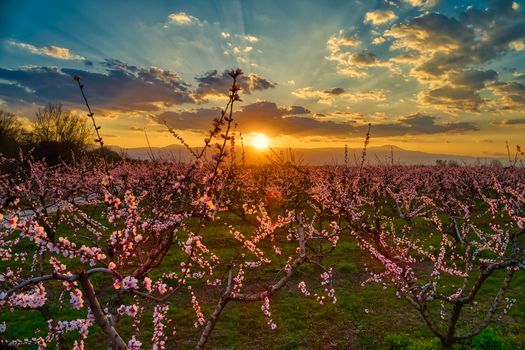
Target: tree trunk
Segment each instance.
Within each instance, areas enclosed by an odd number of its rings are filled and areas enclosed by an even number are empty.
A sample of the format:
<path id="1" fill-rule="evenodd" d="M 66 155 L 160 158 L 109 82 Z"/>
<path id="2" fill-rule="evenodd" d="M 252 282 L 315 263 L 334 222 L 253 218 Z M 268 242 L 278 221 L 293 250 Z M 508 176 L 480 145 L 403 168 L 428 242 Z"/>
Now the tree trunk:
<path id="1" fill-rule="evenodd" d="M 123 340 L 115 329 L 109 322 L 96 296 L 92 285 L 87 276 L 83 273 L 79 273 L 79 281 L 84 291 L 85 295 L 88 300 L 91 309 L 95 318 L 96 323 L 100 326 L 104 333 L 108 336 L 111 341 L 113 348 L 117 350 L 128 350 L 127 344 Z"/>

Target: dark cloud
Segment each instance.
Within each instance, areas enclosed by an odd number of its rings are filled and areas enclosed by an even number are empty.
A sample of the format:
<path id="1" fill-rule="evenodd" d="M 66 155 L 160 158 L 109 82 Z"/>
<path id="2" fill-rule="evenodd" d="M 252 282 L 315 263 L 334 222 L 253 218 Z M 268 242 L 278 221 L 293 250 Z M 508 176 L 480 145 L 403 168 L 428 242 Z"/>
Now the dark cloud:
<path id="1" fill-rule="evenodd" d="M 127 65 L 118 61 L 105 61 L 106 73 L 96 73 L 78 69 L 43 67 L 34 67 L 12 70 L 0 68 L 0 96 L 8 102 L 45 104 L 50 101 L 57 101 L 66 104 L 78 104 L 82 102 L 80 93 L 73 78 L 78 75 L 82 77 L 82 81 L 86 86 L 85 91 L 92 105 L 105 109 L 111 109 L 127 111 L 142 110 L 157 110 L 164 107 L 186 103 L 194 101 L 191 95 L 190 86 L 186 83 L 175 73 L 154 67 L 148 68 L 139 68 Z"/>
<path id="2" fill-rule="evenodd" d="M 502 124 L 505 125 L 514 125 L 525 124 L 525 118 L 520 118 L 522 119 L 516 119 L 506 120 L 502 121 Z"/>
<path id="3" fill-rule="evenodd" d="M 475 90 L 483 89 L 488 82 L 493 82 L 497 81 L 498 77 L 498 73 L 493 70 L 484 71 L 474 70 L 464 70 L 457 73 L 451 73 L 451 81 L 454 85 L 469 88 Z"/>
<path id="4" fill-rule="evenodd" d="M 356 53 L 350 56 L 349 60 L 354 64 L 367 66 L 368 65 L 375 65 L 378 61 L 378 59 L 376 55 L 372 53 L 368 52 L 362 52 L 360 53 Z"/>
<path id="5" fill-rule="evenodd" d="M 506 110 L 515 110 L 522 111 L 525 107 L 525 84 L 520 83 L 516 82 L 497 82 L 488 86 L 487 88 L 496 98 L 494 102 L 494 108 Z"/>
<path id="6" fill-rule="evenodd" d="M 480 98 L 479 92 L 498 79 L 498 74 L 492 70 L 485 71 L 476 69 L 476 67 L 498 58 L 513 50 L 519 50 L 523 45 L 521 41 L 525 36 L 525 23 L 522 11 L 513 9 L 513 1 L 500 0 L 498 1 L 488 1 L 488 7 L 483 9 L 470 6 L 456 18 L 437 13 L 427 13 L 403 23 L 397 24 L 385 32 L 384 36 L 393 39 L 391 49 L 403 50 L 398 57 L 394 57 L 391 61 L 407 63 L 413 66 L 411 74 L 421 82 L 431 86 L 431 90 L 421 94 L 425 97 L 419 100 L 424 103 L 435 104 L 445 109 L 462 110 L 478 110 L 490 101 Z M 418 59 L 406 61 L 407 54 Z M 452 97 L 452 92 L 460 94 Z M 461 93 L 459 89 L 466 90 Z"/>
<path id="7" fill-rule="evenodd" d="M 280 107 L 272 102 L 264 101 L 247 105 L 233 115 L 239 130 L 245 132 L 263 132 L 271 136 L 284 135 L 289 135 L 297 137 L 312 136 L 340 137 L 361 136 L 366 134 L 368 125 L 358 125 L 354 122 L 339 122 L 328 120 L 326 116 L 321 120 L 314 117 L 310 111 L 300 106 Z M 437 117 L 419 114 L 413 114 L 388 123 L 376 123 L 372 125 L 372 134 L 377 137 L 445 133 L 459 133 L 478 130 L 472 123 L 453 123 L 443 124 L 437 123 Z M 220 114 L 220 109 L 212 109 L 203 108 L 195 110 L 178 112 L 164 112 L 156 119 L 160 122 L 166 120 L 169 126 L 181 130 L 205 131 L 210 128 L 212 120 Z"/>
<path id="8" fill-rule="evenodd" d="M 323 91 L 328 94 L 335 95 L 340 95 L 345 93 L 346 92 L 344 88 L 336 87 L 329 90 L 327 90 Z"/>
<path id="9" fill-rule="evenodd" d="M 203 76 L 196 77 L 198 84 L 196 91 L 196 96 L 201 99 L 205 99 L 214 96 L 222 96 L 226 95 L 231 86 L 232 82 L 227 70 L 220 72 L 214 70 L 201 75 Z M 253 91 L 270 89 L 275 87 L 275 84 L 253 73 L 242 75 L 238 79 L 243 94 L 251 94 Z"/>
<path id="10" fill-rule="evenodd" d="M 431 116 L 418 113 L 412 115 L 401 118 L 398 120 L 402 123 L 417 131 L 414 133 L 427 134 L 441 133 L 452 132 L 456 132 L 475 131 L 479 129 L 472 124 L 464 122 L 460 122 L 443 124 L 436 124 L 436 117 Z"/>
<path id="11" fill-rule="evenodd" d="M 446 109 L 464 110 L 472 112 L 479 112 L 480 105 L 485 102 L 478 93 L 474 90 L 461 87 L 444 86 L 434 89 L 420 92 L 418 96 L 421 103 L 428 104 L 436 106 L 440 106 Z"/>

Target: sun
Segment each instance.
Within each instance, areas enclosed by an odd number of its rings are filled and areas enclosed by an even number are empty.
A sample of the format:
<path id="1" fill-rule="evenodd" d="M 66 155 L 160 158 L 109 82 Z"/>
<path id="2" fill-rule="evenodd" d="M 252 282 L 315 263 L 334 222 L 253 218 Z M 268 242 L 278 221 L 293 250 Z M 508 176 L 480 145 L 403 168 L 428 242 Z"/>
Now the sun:
<path id="1" fill-rule="evenodd" d="M 252 144 L 256 149 L 261 150 L 267 149 L 269 145 L 269 139 L 263 134 L 256 134 L 252 139 Z"/>

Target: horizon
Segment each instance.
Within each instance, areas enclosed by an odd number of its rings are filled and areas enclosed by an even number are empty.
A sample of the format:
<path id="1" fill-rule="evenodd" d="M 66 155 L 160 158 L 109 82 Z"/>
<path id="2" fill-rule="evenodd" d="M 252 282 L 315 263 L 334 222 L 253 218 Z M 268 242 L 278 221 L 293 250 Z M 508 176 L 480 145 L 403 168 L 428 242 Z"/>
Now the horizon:
<path id="1" fill-rule="evenodd" d="M 245 161 L 241 164 L 253 165 L 262 164 L 268 164 L 274 161 L 292 161 L 292 153 L 294 162 L 307 166 L 340 165 L 345 164 L 345 153 L 347 153 L 349 163 L 356 165 L 363 153 L 363 146 L 350 148 L 340 147 L 306 148 L 278 147 L 268 147 L 263 150 L 254 145 L 236 145 L 237 161 L 241 165 L 240 155 L 243 152 Z M 392 145 L 373 146 L 367 145 L 365 163 L 371 165 L 399 165 L 403 166 L 422 165 L 458 165 L 475 166 L 480 165 L 503 166 L 516 164 L 514 159 L 517 154 L 511 153 L 504 156 L 481 157 L 465 155 L 456 155 L 424 152 L 405 149 Z M 129 159 L 148 160 L 178 161 L 187 162 L 192 160 L 192 154 L 184 145 L 173 143 L 162 147 L 132 147 L 128 148 L 115 145 L 107 145 L 108 148 Z M 202 149 L 201 146 L 190 147 L 195 151 Z"/>
<path id="2" fill-rule="evenodd" d="M 226 102 L 229 82 L 228 69 L 240 67 L 245 73 L 241 81 L 241 103 L 236 104 L 234 117 L 248 144 L 263 133 L 272 148 L 308 149 L 362 147 L 369 123 L 371 127 L 371 147 L 394 146 L 406 150 L 445 155 L 503 159 L 507 156 L 506 143 L 512 148 L 522 143 L 525 132 L 525 12 L 523 1 L 473 1 L 403 0 L 368 3 L 337 1 L 319 3 L 298 1 L 256 3 L 235 1 L 161 2 L 146 6 L 140 1 L 107 4 L 100 1 L 82 3 L 56 2 L 51 5 L 34 1 L 2 3 L 3 28 L 0 33 L 0 108 L 24 117 L 27 126 L 37 108 L 51 102 L 59 102 L 80 115 L 87 114 L 72 76 L 80 75 L 106 144 L 127 148 L 149 147 L 143 130 L 147 130 L 151 147 L 166 147 L 177 143 L 161 121 L 165 119 L 193 147 L 200 147 L 213 119 Z"/>

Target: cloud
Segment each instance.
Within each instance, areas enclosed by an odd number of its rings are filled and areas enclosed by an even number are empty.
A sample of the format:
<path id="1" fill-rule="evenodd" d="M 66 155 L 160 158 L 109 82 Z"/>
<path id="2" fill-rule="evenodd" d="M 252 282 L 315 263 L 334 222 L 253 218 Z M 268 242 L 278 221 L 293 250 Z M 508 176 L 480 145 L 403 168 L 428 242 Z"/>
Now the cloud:
<path id="1" fill-rule="evenodd" d="M 377 10 L 369 12 L 366 13 L 365 18 L 363 23 L 371 23 L 375 26 L 381 25 L 386 23 L 391 22 L 397 19 L 397 15 L 392 11 L 390 10 L 384 9 L 382 10 Z"/>
<path id="2" fill-rule="evenodd" d="M 470 70 L 463 70 L 459 72 L 451 72 L 448 77 L 452 85 L 462 87 L 468 88 L 474 90 L 479 90 L 484 88 L 488 82 L 494 82 L 498 80 L 498 73 L 493 70 L 489 70 L 485 71 L 469 69 Z"/>
<path id="3" fill-rule="evenodd" d="M 520 118 L 522 119 L 515 119 L 507 120 L 503 120 L 501 124 L 504 125 L 514 125 L 525 124 L 525 118 Z"/>
<path id="4" fill-rule="evenodd" d="M 312 99 L 320 103 L 329 105 L 333 103 L 335 99 L 334 95 L 338 95 L 335 92 L 335 94 L 330 91 L 315 90 L 310 87 L 305 87 L 292 91 L 292 95 L 302 99 Z M 344 90 L 340 88 L 333 89 L 341 89 L 342 93 L 344 93 Z M 338 91 L 340 90 L 335 90 Z"/>
<path id="5" fill-rule="evenodd" d="M 365 135 L 368 127 L 367 123 L 358 123 L 354 120 L 349 120 L 338 122 L 329 119 L 330 116 L 316 117 L 308 110 L 300 106 L 280 107 L 273 102 L 263 101 L 244 106 L 238 111 L 234 113 L 234 122 L 238 124 L 238 130 L 245 132 L 263 132 L 272 137 L 283 135 L 289 135 L 295 137 L 316 136 L 331 137 L 335 138 Z M 448 133 L 460 133 L 479 130 L 473 124 L 460 122 L 456 123 L 437 123 L 437 118 L 432 116 L 420 114 L 413 114 L 390 122 L 374 123 L 372 127 L 372 137 L 378 137 L 429 134 Z M 193 110 L 176 112 L 164 112 L 156 118 L 161 124 L 164 119 L 172 127 L 179 130 L 188 130 L 204 132 L 210 128 L 213 119 L 220 115 L 220 109 L 201 108 Z"/>
<path id="6" fill-rule="evenodd" d="M 146 68 L 131 66 L 116 60 L 108 60 L 104 62 L 107 70 L 103 73 L 96 73 L 78 69 L 71 69 L 51 67 L 36 67 L 22 68 L 13 70 L 0 68 L 0 97 L 10 103 L 17 104 L 28 104 L 35 103 L 41 105 L 56 101 L 66 104 L 77 105 L 82 102 L 78 87 L 73 79 L 76 75 L 81 76 L 86 87 L 85 90 L 91 104 L 96 107 L 109 110 L 132 111 L 158 110 L 170 106 L 194 102 L 190 85 L 183 81 L 176 73 L 155 67 Z"/>
<path id="7" fill-rule="evenodd" d="M 521 51 L 525 50 L 525 44 L 523 41 L 519 40 L 514 40 L 509 43 L 509 47 L 514 50 L 517 51 Z"/>
<path id="8" fill-rule="evenodd" d="M 442 109 L 454 111 L 457 110 L 463 110 L 473 112 L 479 112 L 480 105 L 486 102 L 480 96 L 479 94 L 474 91 L 463 88 L 457 88 L 448 86 L 445 86 L 430 90 L 422 91 L 418 94 L 418 101 L 424 105 L 431 105 L 435 107 L 441 107 Z"/>
<path id="9" fill-rule="evenodd" d="M 226 40 L 226 46 L 224 52 L 223 50 L 224 55 L 229 55 L 234 56 L 239 63 L 243 64 L 247 64 L 249 60 L 248 58 L 255 50 L 254 46 L 260 39 L 252 35 L 242 35 L 238 34 L 232 35 L 226 32 L 221 32 L 221 37 Z M 256 51 L 261 52 L 260 49 Z"/>
<path id="10" fill-rule="evenodd" d="M 199 25 L 201 24 L 201 21 L 196 17 L 186 14 L 188 13 L 182 12 L 176 12 L 178 13 L 173 13 L 168 16 L 168 21 L 163 27 L 168 28 L 170 24 L 174 24 L 180 26 L 187 26 L 196 24 Z"/>
<path id="11" fill-rule="evenodd" d="M 341 29 L 337 34 L 332 35 L 327 41 L 327 47 L 331 53 L 336 53 L 341 52 L 343 47 L 349 47 L 358 46 L 361 42 L 356 38 L 347 34 Z"/>
<path id="12" fill-rule="evenodd" d="M 6 43 L 11 46 L 17 47 L 26 51 L 32 54 L 51 57 L 62 60 L 85 60 L 85 57 L 71 53 L 70 49 L 51 45 L 51 46 L 36 47 L 36 46 L 26 43 L 10 40 Z"/>
<path id="13" fill-rule="evenodd" d="M 297 89 L 292 92 L 293 95 L 302 99 L 312 99 L 320 103 L 330 105 L 338 98 L 345 98 L 354 101 L 372 100 L 381 101 L 386 100 L 386 95 L 384 90 L 374 90 L 353 92 L 349 92 L 342 88 L 338 87 L 327 90 L 316 90 L 311 87 L 307 87 L 303 88 Z"/>
<path id="14" fill-rule="evenodd" d="M 485 109 L 493 109 L 498 107 L 489 99 L 481 97 L 488 86 L 498 80 L 498 74 L 492 70 L 482 70 L 477 68 L 513 50 L 520 50 L 525 36 L 525 24 L 522 14 L 512 8 L 512 1 L 503 0 L 501 1 L 490 1 L 488 8 L 481 10 L 471 6 L 456 17 L 451 17 L 438 13 L 425 13 L 406 22 L 394 25 L 383 33 L 384 37 L 392 39 L 391 50 L 401 52 L 389 60 L 393 64 L 402 64 L 411 66 L 410 75 L 429 88 L 419 94 L 419 102 L 425 105 L 430 105 L 445 110 L 483 111 Z M 494 86 L 493 90 L 497 92 L 501 89 Z"/>
<path id="15" fill-rule="evenodd" d="M 522 111 L 525 107 L 525 85 L 521 83 L 515 82 L 497 82 L 488 86 L 487 88 L 496 98 L 493 102 L 494 108 L 505 110 L 513 110 Z"/>
<path id="16" fill-rule="evenodd" d="M 227 70 L 221 72 L 214 70 L 201 75 L 203 76 L 196 77 L 198 84 L 195 94 L 197 98 L 202 100 L 211 99 L 222 98 L 227 96 L 227 93 L 231 86 L 232 82 Z M 247 75 L 243 75 L 238 78 L 238 82 L 242 90 L 241 94 L 250 94 L 254 91 L 263 90 L 274 88 L 276 84 L 268 80 L 253 73 Z"/>
<path id="17" fill-rule="evenodd" d="M 439 0 L 401 0 L 405 3 L 415 7 L 419 7 L 427 9 L 435 6 L 441 1 Z"/>
<path id="18" fill-rule="evenodd" d="M 377 37 L 372 40 L 372 44 L 377 45 L 379 45 L 385 42 L 386 41 L 384 37 L 380 36 L 381 37 Z"/>
<path id="19" fill-rule="evenodd" d="M 391 67 L 391 63 L 386 61 L 382 61 L 373 53 L 365 51 L 358 52 L 352 51 L 348 51 L 361 44 L 357 38 L 344 33 L 341 29 L 337 34 L 332 35 L 327 41 L 327 47 L 329 51 L 329 55 L 324 58 L 335 63 L 336 61 L 338 73 L 355 78 L 363 78 L 368 75 L 366 71 L 368 68 L 375 67 Z"/>
<path id="20" fill-rule="evenodd" d="M 259 40 L 260 39 L 256 37 L 251 35 L 244 35 L 244 39 L 249 42 L 252 43 L 258 42 Z"/>

